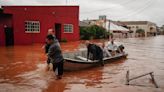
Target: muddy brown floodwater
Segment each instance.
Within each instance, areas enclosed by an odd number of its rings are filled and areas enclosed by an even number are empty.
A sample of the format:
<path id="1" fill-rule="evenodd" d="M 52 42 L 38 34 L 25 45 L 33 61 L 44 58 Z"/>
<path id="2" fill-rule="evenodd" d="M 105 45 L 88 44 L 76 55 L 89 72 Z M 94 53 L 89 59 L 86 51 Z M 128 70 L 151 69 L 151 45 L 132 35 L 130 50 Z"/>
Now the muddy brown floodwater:
<path id="1" fill-rule="evenodd" d="M 28 46 L 1 47 L 0 48 L 0 92 L 164 92 L 164 36 L 155 36 L 157 37 L 139 38 L 118 39 L 115 41 L 122 43 L 126 48 L 125 50 L 129 53 L 127 59 L 121 59 L 109 64 L 107 64 L 103 67 L 97 67 L 85 70 L 78 71 L 74 72 L 65 72 L 62 80 L 55 80 L 54 72 L 50 71 L 45 71 L 46 67 L 45 60 L 46 62 L 46 57 L 42 48 L 42 44 L 36 44 Z M 160 88 L 155 88 L 151 80 L 150 76 L 146 76 L 137 80 L 131 81 L 129 86 L 125 85 L 125 76 L 127 70 L 130 70 L 130 77 L 131 77 L 153 71 L 155 76 L 156 81 Z M 76 50 L 81 48 L 83 41 L 79 41 L 75 42 L 70 42 L 61 44 L 63 52 L 67 52 Z M 99 40 L 95 41 L 99 43 Z"/>

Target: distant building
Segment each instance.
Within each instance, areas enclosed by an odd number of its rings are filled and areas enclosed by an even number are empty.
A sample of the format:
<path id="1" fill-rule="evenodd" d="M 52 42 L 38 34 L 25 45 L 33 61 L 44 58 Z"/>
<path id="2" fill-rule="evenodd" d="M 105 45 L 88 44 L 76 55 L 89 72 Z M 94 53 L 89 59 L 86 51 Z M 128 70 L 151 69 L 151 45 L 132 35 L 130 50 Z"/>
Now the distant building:
<path id="1" fill-rule="evenodd" d="M 85 20 L 82 21 L 90 25 L 95 25 L 105 28 L 107 32 L 113 33 L 113 36 L 117 38 L 128 37 L 130 37 L 128 31 L 129 33 L 129 29 L 125 27 L 124 26 L 123 24 L 113 21 L 107 19 L 105 15 L 101 15 L 100 17 L 99 15 L 99 19 Z"/>
<path id="2" fill-rule="evenodd" d="M 164 35 L 164 25 L 158 28 L 159 30 L 159 34 Z"/>
<path id="3" fill-rule="evenodd" d="M 110 25 L 108 29 L 109 29 L 110 33 L 113 33 L 113 37 L 116 38 L 126 38 L 131 37 L 131 34 L 129 32 L 131 31 L 127 28 L 122 26 L 123 25 L 118 25 L 116 22 L 112 21 L 110 21 L 109 25 Z"/>
<path id="4" fill-rule="evenodd" d="M 54 30 L 56 36 L 58 40 L 66 39 L 69 41 L 74 41 L 79 40 L 80 36 L 79 35 L 79 6 L 3 6 L 3 12 L 1 9 L 0 14 L 0 45 L 11 45 L 15 44 L 16 45 L 20 45 L 36 43 L 43 43 L 45 42 L 45 38 L 48 30 Z"/>
<path id="5" fill-rule="evenodd" d="M 152 36 L 157 34 L 157 29 L 156 24 L 148 21 L 120 21 L 122 22 L 118 22 L 125 25 L 133 32 L 133 37 L 137 36 L 136 35 L 136 30 L 141 29 L 142 29 L 146 32 L 145 33 L 146 38 L 148 36 Z"/>
<path id="6" fill-rule="evenodd" d="M 107 19 L 106 15 L 100 15 L 99 18 L 99 20 L 107 20 Z"/>
<path id="7" fill-rule="evenodd" d="M 96 25 L 104 28 L 107 29 L 108 27 L 109 20 L 106 19 L 108 18 L 104 15 L 102 15 L 98 17 L 100 18 L 98 19 L 92 19 L 90 20 L 86 19 L 88 20 L 84 20 L 82 21 L 90 25 Z"/>
<path id="8" fill-rule="evenodd" d="M 83 21 L 79 21 L 79 26 L 82 27 L 89 27 L 90 26 L 89 23 Z"/>
<path id="9" fill-rule="evenodd" d="M 82 21 L 90 25 L 95 25 L 105 28 L 107 28 L 107 24 L 108 20 L 104 20 L 95 19 L 91 20 L 84 20 Z"/>

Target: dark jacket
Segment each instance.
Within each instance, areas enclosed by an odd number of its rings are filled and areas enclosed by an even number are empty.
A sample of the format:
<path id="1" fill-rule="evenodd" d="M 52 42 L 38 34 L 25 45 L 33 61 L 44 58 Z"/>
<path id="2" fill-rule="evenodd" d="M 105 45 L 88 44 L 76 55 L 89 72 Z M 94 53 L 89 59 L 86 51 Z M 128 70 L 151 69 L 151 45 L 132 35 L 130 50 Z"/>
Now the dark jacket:
<path id="1" fill-rule="evenodd" d="M 48 59 L 49 57 L 52 63 L 56 63 L 63 62 L 64 59 L 62 54 L 60 46 L 58 42 L 55 42 L 52 44 L 51 45 L 48 52 Z"/>
<path id="2" fill-rule="evenodd" d="M 48 45 L 46 41 L 45 48 L 45 53 L 47 54 L 49 50 L 50 46 L 49 43 Z M 54 41 L 56 44 L 57 42 L 60 47 L 60 45 L 58 39 L 56 39 L 55 35 L 53 35 L 54 37 Z"/>
<path id="3" fill-rule="evenodd" d="M 88 50 L 87 55 L 87 59 L 88 59 L 90 54 L 92 54 L 92 60 L 100 60 L 100 62 L 103 58 L 103 50 L 98 46 L 94 44 L 89 44 L 87 47 Z"/>
<path id="4" fill-rule="evenodd" d="M 49 50 L 50 46 L 50 45 L 46 43 L 45 46 L 45 53 L 47 54 Z"/>

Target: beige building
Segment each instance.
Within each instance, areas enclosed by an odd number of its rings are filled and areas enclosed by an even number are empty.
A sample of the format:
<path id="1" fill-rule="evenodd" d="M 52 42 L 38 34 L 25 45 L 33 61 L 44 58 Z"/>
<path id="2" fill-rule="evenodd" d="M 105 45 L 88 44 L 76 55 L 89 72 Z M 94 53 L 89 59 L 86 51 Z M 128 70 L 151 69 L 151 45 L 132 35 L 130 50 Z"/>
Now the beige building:
<path id="1" fill-rule="evenodd" d="M 160 27 L 159 28 L 159 33 L 162 35 L 164 35 L 164 25 Z"/>
<path id="2" fill-rule="evenodd" d="M 132 32 L 132 37 L 136 37 L 138 34 L 137 35 L 136 30 L 141 29 L 143 29 L 145 32 L 145 37 L 150 36 L 156 35 L 157 31 L 156 24 L 148 21 L 121 21 L 120 23 L 127 26 L 133 33 Z"/>
<path id="3" fill-rule="evenodd" d="M 107 24 L 106 26 L 107 22 L 106 24 L 107 20 L 97 19 L 98 20 L 94 19 L 96 20 L 83 20 L 83 22 L 88 23 L 90 25 L 95 25 L 100 26 L 104 28 L 106 28 Z"/>
<path id="4" fill-rule="evenodd" d="M 114 38 L 119 38 L 130 37 L 129 34 L 129 29 L 126 28 L 121 25 L 117 25 L 119 24 L 117 22 L 106 19 L 106 16 L 105 15 L 99 16 L 99 19 L 91 20 L 84 20 L 82 21 L 90 25 L 95 25 L 105 28 L 107 32 L 108 32 L 112 33 Z"/>
<path id="5" fill-rule="evenodd" d="M 85 20 L 83 20 L 83 22 L 88 23 L 90 25 L 96 25 L 102 27 L 106 29 L 108 28 L 109 20 L 106 19 L 108 18 L 104 15 L 100 15 L 99 18 L 99 19 Z"/>

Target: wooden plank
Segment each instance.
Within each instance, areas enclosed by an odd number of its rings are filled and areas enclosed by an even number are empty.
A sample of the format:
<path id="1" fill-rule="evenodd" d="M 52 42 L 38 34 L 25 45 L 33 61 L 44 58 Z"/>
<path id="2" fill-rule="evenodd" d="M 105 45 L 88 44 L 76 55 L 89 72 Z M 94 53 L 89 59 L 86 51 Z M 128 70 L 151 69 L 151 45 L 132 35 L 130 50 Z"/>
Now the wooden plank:
<path id="1" fill-rule="evenodd" d="M 151 73 L 150 75 L 154 84 L 156 88 L 160 88 L 159 87 L 156 82 L 154 78 L 154 75 Z"/>
<path id="2" fill-rule="evenodd" d="M 129 85 L 129 82 L 132 80 L 134 80 L 142 77 L 148 75 L 150 75 L 154 84 L 156 88 L 160 88 L 159 87 L 156 82 L 154 78 L 153 72 L 146 73 L 132 78 L 129 78 L 129 69 L 126 74 L 126 85 Z"/>
<path id="3" fill-rule="evenodd" d="M 126 76 L 126 85 L 129 85 L 129 71 L 128 69 Z"/>
<path id="4" fill-rule="evenodd" d="M 148 72 L 150 73 L 143 74 L 139 76 L 134 77 L 129 79 L 129 81 L 140 78 L 141 77 L 154 73 L 152 72 Z"/>

